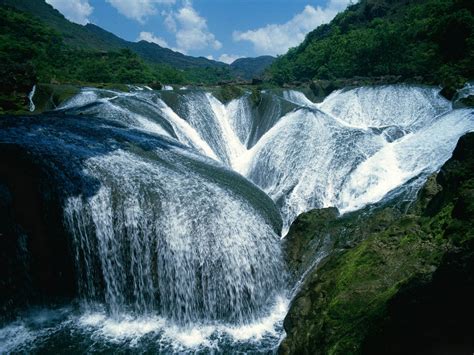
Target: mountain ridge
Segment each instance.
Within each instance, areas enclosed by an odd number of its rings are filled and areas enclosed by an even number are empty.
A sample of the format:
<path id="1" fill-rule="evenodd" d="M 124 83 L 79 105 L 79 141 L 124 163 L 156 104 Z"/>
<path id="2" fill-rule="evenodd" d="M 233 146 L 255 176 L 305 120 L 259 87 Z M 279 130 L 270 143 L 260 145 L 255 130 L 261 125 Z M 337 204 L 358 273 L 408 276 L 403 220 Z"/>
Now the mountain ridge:
<path id="1" fill-rule="evenodd" d="M 247 80 L 260 76 L 267 67 L 276 59 L 268 55 L 254 58 L 242 58 L 229 65 L 225 63 L 200 56 L 196 57 L 187 55 L 161 46 L 155 43 L 142 40 L 137 42 L 128 41 L 93 23 L 82 25 L 69 21 L 57 10 L 43 0 L 0 0 L 0 5 L 8 6 L 21 11 L 29 13 L 37 17 L 62 35 L 65 43 L 72 48 L 101 51 L 128 49 L 138 55 L 147 62 L 154 64 L 165 64 L 177 69 L 212 68 L 228 69 L 236 78 Z"/>
<path id="2" fill-rule="evenodd" d="M 68 20 L 57 10 L 43 0 L 23 0 L 19 1 L 9 0 L 0 0 L 0 5 L 7 6 L 29 13 L 37 17 L 60 33 L 63 37 L 66 44 L 73 48 L 103 51 L 129 49 L 147 61 L 154 64 L 167 64 L 179 69 L 210 67 L 228 67 L 225 63 L 215 61 L 202 57 L 194 57 L 185 55 L 167 48 L 162 47 L 157 44 L 144 41 L 136 42 L 127 41 L 104 29 L 94 24 L 89 23 L 85 25 L 76 24 Z"/>

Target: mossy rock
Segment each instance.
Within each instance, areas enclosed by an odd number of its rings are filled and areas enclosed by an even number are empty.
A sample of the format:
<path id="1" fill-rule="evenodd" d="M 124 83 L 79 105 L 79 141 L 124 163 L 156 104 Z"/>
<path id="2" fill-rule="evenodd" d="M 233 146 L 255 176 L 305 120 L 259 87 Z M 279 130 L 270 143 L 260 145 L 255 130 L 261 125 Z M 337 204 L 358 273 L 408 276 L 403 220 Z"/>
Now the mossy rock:
<path id="1" fill-rule="evenodd" d="M 409 213 L 395 218 L 391 211 L 386 209 L 351 217 L 347 220 L 336 218 L 327 211 L 314 211 L 299 218 L 289 231 L 302 237 L 297 241 L 289 239 L 285 248 L 294 260 L 310 258 L 304 253 L 314 253 L 311 244 L 325 233 L 342 243 L 349 236 L 357 234 L 355 247 L 344 248 L 336 247 L 314 270 L 310 271 L 293 301 L 284 323 L 287 335 L 278 352 L 288 354 L 430 354 L 441 348 L 441 353 L 470 353 L 474 347 L 474 338 L 470 324 L 474 316 L 474 219 L 474 132 L 461 138 L 451 158 L 442 168 L 436 179 L 430 178 Z M 347 231 L 345 238 L 341 230 Z"/>
<path id="2" fill-rule="evenodd" d="M 63 84 L 38 84 L 37 87 L 36 92 L 33 98 L 33 101 L 36 107 L 34 113 L 41 113 L 47 111 L 52 110 L 56 108 L 64 102 L 76 95 L 80 92 L 80 87 L 75 85 Z"/>
<path id="3" fill-rule="evenodd" d="M 218 99 L 223 103 L 225 104 L 244 95 L 245 91 L 244 89 L 238 86 L 234 85 L 223 85 L 218 88 L 214 93 L 217 99 Z"/>
<path id="4" fill-rule="evenodd" d="M 93 84 L 83 85 L 81 86 L 88 86 L 97 88 L 101 89 L 112 90 L 116 91 L 129 92 L 130 90 L 129 86 L 125 84 L 109 83 L 91 83 Z"/>
<path id="5" fill-rule="evenodd" d="M 474 95 L 471 95 L 466 97 L 455 101 L 453 105 L 454 108 L 473 108 L 474 106 Z"/>

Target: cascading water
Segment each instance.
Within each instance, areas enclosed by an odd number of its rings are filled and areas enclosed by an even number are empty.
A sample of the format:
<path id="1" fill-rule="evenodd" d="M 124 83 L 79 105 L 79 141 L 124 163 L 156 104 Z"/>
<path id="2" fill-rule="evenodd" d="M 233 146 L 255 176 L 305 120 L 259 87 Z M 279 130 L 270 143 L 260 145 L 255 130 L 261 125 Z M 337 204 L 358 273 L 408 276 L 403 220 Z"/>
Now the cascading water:
<path id="1" fill-rule="evenodd" d="M 466 132 L 474 130 L 474 113 L 472 109 L 453 110 L 451 103 L 440 96 L 438 89 L 400 85 L 336 91 L 319 104 L 313 103 L 300 92 L 287 91 L 282 94 L 262 93 L 257 103 L 247 94 L 224 105 L 209 92 L 187 90 L 165 91 L 137 90 L 127 93 L 87 88 L 59 108 L 61 119 L 45 120 L 13 129 L 3 127 L 0 142 L 20 145 L 53 159 L 65 159 L 84 183 L 71 182 L 68 186 L 95 186 L 64 194 L 64 222 L 72 238 L 79 289 L 87 311 L 77 322 L 116 340 L 126 330 L 141 336 L 156 332 L 162 345 L 145 349 L 165 351 L 202 347 L 206 349 L 261 351 L 275 348 L 281 333 L 281 320 L 285 313 L 285 276 L 279 241 L 299 214 L 314 208 L 335 206 L 343 213 L 398 195 L 409 200 L 425 180 L 448 159 L 459 137 Z M 233 340 L 245 341 L 229 347 L 229 333 Z M 248 345 L 251 337 L 259 343 L 256 347 Z M 176 349 L 176 342 L 187 345 Z M 67 157 L 82 157 L 71 162 Z"/>
<path id="2" fill-rule="evenodd" d="M 281 219 L 272 201 L 254 185 L 222 165 L 163 135 L 152 135 L 105 120 L 49 117 L 10 121 L 0 131 L 0 142 L 17 146 L 44 160 L 49 175 L 56 181 L 52 193 L 64 202 L 64 218 L 66 229 L 71 235 L 79 290 L 86 315 L 74 321 L 87 328 L 93 326 L 113 337 L 106 325 L 115 322 L 115 332 L 129 334 L 131 324 L 141 324 L 141 328 L 158 333 L 167 327 L 175 327 L 171 334 L 159 334 L 160 339 L 182 337 L 182 343 L 200 346 L 208 336 L 218 337 L 215 341 L 222 345 L 220 333 L 239 336 L 239 330 L 251 329 L 249 338 L 259 334 L 256 324 L 272 331 L 276 320 L 264 326 L 265 319 L 273 319 L 275 310 L 281 311 L 284 294 L 285 274 L 279 242 Z M 203 327 L 211 329 L 206 337 L 194 344 L 192 339 L 199 338 Z M 163 344 L 164 349 L 173 344 L 171 340 Z M 271 344 L 278 340 L 278 336 L 272 336 Z M 104 308 L 108 318 L 102 318 Z"/>
<path id="3" fill-rule="evenodd" d="M 282 265 L 276 226 L 272 226 L 272 220 L 242 196 L 242 187 L 227 188 L 221 185 L 222 179 L 232 179 L 235 184 L 243 183 L 237 177 L 225 176 L 226 172 L 172 151 L 160 150 L 147 154 L 159 156 L 158 160 L 119 150 L 111 154 L 87 160 L 85 167 L 87 174 L 101 181 L 102 186 L 95 196 L 89 198 L 73 197 L 68 199 L 65 210 L 68 226 L 74 236 L 77 264 L 81 269 L 80 285 L 86 301 L 94 300 L 103 291 L 98 285 L 103 277 L 105 303 L 114 315 L 128 310 L 140 314 L 152 312 L 157 309 L 167 318 L 184 325 L 198 322 L 227 321 L 241 324 L 254 322 L 281 284 Z M 210 174 L 224 174 L 215 178 Z"/>
<path id="4" fill-rule="evenodd" d="M 390 192 L 411 181 L 418 186 L 447 160 L 460 135 L 473 129 L 472 110 L 452 110 L 452 103 L 440 96 L 438 88 L 398 85 L 394 86 L 368 87 L 336 91 L 319 104 L 312 103 L 302 92 L 284 91 L 282 96 L 263 92 L 259 107 L 252 107 L 248 94 L 225 105 L 208 93 L 196 92 L 157 96 L 151 93 L 126 94 L 121 107 L 130 116 L 143 115 L 155 121 L 162 117 L 172 124 L 180 141 L 225 164 L 248 178 L 266 192 L 278 206 L 283 219 L 283 237 L 294 219 L 300 214 L 313 208 L 336 206 L 341 212 L 351 211 L 381 200 Z M 146 114 L 143 107 L 131 106 L 137 96 L 142 100 L 147 95 L 147 102 L 155 108 L 155 115 Z M 112 110 L 106 109 L 101 117 L 113 118 Z M 410 142 L 418 142 L 420 149 L 409 148 Z M 446 143 L 442 146 L 435 144 L 440 138 Z M 189 128 L 185 131 L 178 128 L 178 123 Z M 443 131 L 443 127 L 451 123 L 453 128 Z M 131 120 L 119 117 L 122 123 Z M 413 195 L 418 189 L 409 189 Z M 423 158 L 432 155 L 431 159 Z"/>
<path id="5" fill-rule="evenodd" d="M 319 104 L 313 104 L 301 93 L 285 93 L 284 97 L 303 107 L 287 115 L 268 131 L 251 151 L 251 161 L 244 173 L 267 193 L 279 206 L 284 222 L 284 235 L 295 217 L 309 209 L 335 206 L 342 212 L 352 211 L 381 200 L 390 192 L 411 181 L 419 186 L 447 160 L 458 139 L 463 133 L 474 129 L 474 119 L 472 110 L 452 110 L 450 102 L 439 95 L 439 89 L 401 85 L 336 91 Z M 411 192 L 413 198 L 417 188 L 406 190 Z"/>
<path id="6" fill-rule="evenodd" d="M 30 112 L 34 112 L 36 108 L 36 107 L 33 100 L 34 96 L 36 92 L 36 86 L 35 84 L 32 88 L 32 89 L 28 95 L 29 106 L 29 110 Z"/>

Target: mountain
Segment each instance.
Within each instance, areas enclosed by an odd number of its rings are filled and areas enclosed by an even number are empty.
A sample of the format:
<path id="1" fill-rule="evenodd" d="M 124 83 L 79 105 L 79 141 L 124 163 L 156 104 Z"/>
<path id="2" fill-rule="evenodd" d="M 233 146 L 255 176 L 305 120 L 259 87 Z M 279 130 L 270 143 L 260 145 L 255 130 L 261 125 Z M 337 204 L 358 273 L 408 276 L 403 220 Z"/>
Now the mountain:
<path id="1" fill-rule="evenodd" d="M 66 44 L 72 47 L 81 49 L 104 50 L 111 50 L 125 47 L 124 46 L 125 41 L 105 31 L 102 32 L 94 30 L 96 26 L 88 24 L 84 26 L 70 22 L 58 11 L 48 4 L 43 0 L 0 0 L 0 5 L 4 6 L 8 6 L 21 11 L 31 14 L 35 16 L 61 34 Z"/>
<path id="2" fill-rule="evenodd" d="M 70 22 L 58 11 L 48 4 L 43 0 L 0 0 L 0 5 L 8 6 L 34 15 L 61 34 L 66 45 L 77 49 L 105 51 L 124 49 L 129 49 L 148 62 L 154 64 L 167 64 L 177 69 L 200 68 L 210 67 L 215 68 L 221 68 L 228 66 L 224 63 L 214 61 L 201 57 L 198 58 L 182 54 L 160 46 L 156 44 L 143 41 L 138 42 L 129 42 L 93 24 L 88 24 L 84 26 Z"/>
<path id="3" fill-rule="evenodd" d="M 240 58 L 236 60 L 232 63 L 230 65 L 232 72 L 237 76 L 243 79 L 247 79 L 247 80 L 258 77 L 274 62 L 276 58 L 271 56 L 262 56 L 254 58 Z"/>
<path id="4" fill-rule="evenodd" d="M 307 35 L 303 43 L 275 61 L 269 72 L 274 81 L 280 84 L 298 81 L 346 79 L 358 76 L 365 77 L 399 76 L 402 80 L 415 79 L 420 82 L 450 86 L 461 86 L 466 80 L 474 78 L 474 2 L 470 0 L 361 0 L 358 4 L 349 6 L 346 11 L 339 14 L 328 24 L 322 25 Z"/>

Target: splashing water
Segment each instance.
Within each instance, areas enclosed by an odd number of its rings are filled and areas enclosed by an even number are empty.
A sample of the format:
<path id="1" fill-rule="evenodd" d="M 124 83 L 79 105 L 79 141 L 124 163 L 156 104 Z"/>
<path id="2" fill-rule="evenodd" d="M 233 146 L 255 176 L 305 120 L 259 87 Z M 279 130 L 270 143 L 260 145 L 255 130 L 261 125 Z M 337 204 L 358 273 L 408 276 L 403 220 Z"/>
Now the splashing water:
<path id="1" fill-rule="evenodd" d="M 33 100 L 34 96 L 36 92 L 36 85 L 33 85 L 32 89 L 28 95 L 29 105 L 29 110 L 30 112 L 34 112 L 36 109 L 36 107 Z"/>
<path id="2" fill-rule="evenodd" d="M 253 321 L 276 290 L 280 288 L 281 259 L 277 236 L 271 225 L 254 206 L 245 203 L 240 196 L 221 186 L 207 176 L 189 169 L 186 164 L 198 162 L 177 157 L 175 152 L 162 151 L 156 152 L 162 162 L 150 161 L 124 151 L 117 151 L 112 154 L 87 160 L 85 171 L 104 183 L 96 195 L 88 199 L 74 197 L 69 199 L 65 211 L 68 225 L 75 238 L 77 265 L 84 265 L 81 287 L 86 299 L 91 300 L 102 291 L 91 278 L 91 270 L 103 276 L 105 286 L 104 299 L 111 312 L 116 315 L 127 309 L 140 313 L 149 313 L 158 308 L 161 314 L 181 324 L 203 321 L 228 320 L 239 324 Z M 96 271 L 92 265 L 98 266 Z"/>
<path id="3" fill-rule="evenodd" d="M 65 122 L 45 120 L 0 134 L 0 140 L 16 142 L 33 151 L 60 159 L 80 155 L 80 160 L 67 162 L 88 187 L 64 197 L 64 220 L 72 239 L 82 307 L 80 315 L 72 312 L 54 327 L 35 327 L 23 322 L 12 323 L 0 331 L 0 351 L 32 350 L 40 338 L 50 339 L 54 333 L 103 338 L 108 345 L 92 350 L 113 351 L 123 345 L 156 351 L 223 350 L 259 351 L 274 349 L 282 334 L 282 321 L 287 309 L 284 268 L 279 241 L 299 214 L 314 208 L 336 206 L 342 214 L 387 199 L 399 188 L 411 199 L 424 181 L 448 159 L 460 136 L 474 129 L 474 113 L 472 109 L 453 110 L 451 103 L 440 96 L 439 89 L 399 85 L 336 91 L 319 104 L 313 103 L 300 92 L 287 91 L 280 95 L 264 92 L 258 103 L 252 102 L 249 93 L 224 105 L 208 92 L 188 90 L 165 91 L 137 90 L 127 93 L 87 88 L 59 109 L 72 117 Z M 23 334 L 18 344 L 4 339 L 13 331 Z"/>
<path id="4" fill-rule="evenodd" d="M 268 194 L 278 206 L 283 219 L 283 236 L 298 215 L 313 208 L 336 206 L 342 212 L 350 211 L 381 200 L 391 192 L 421 174 L 425 178 L 438 169 L 448 158 L 458 138 L 464 133 L 473 129 L 472 110 L 453 110 L 450 102 L 439 95 L 438 88 L 401 85 L 340 90 L 331 94 L 320 104 L 312 103 L 302 92 L 286 91 L 280 96 L 263 92 L 259 107 L 252 107 L 248 94 L 225 105 L 208 93 L 194 91 L 149 99 L 157 108 L 156 113 L 172 124 L 175 134 L 180 141 L 221 162 L 248 178 Z M 137 108 L 130 109 L 130 97 L 121 106 L 135 115 Z M 418 142 L 419 150 L 404 146 L 410 142 Z M 445 145 L 434 144 L 441 139 Z"/>

